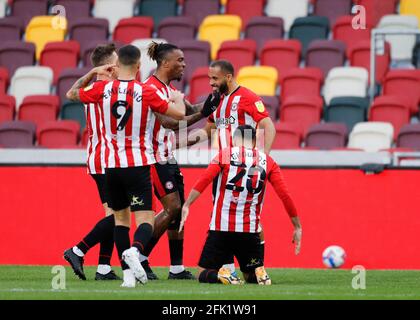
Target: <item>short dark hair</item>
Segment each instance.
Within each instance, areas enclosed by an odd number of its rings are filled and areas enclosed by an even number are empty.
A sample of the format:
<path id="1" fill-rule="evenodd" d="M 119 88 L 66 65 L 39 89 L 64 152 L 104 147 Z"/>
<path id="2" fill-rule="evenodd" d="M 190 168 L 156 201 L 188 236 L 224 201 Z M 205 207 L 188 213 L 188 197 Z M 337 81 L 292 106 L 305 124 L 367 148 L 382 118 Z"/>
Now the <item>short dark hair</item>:
<path id="1" fill-rule="evenodd" d="M 215 68 L 213 67 L 218 67 L 226 74 L 232 74 L 234 77 L 234 68 L 232 64 L 229 61 L 225 60 L 215 60 L 217 61 L 213 61 L 210 65 L 210 67 Z"/>
<path id="2" fill-rule="evenodd" d="M 105 44 L 99 45 L 95 48 L 90 57 L 92 65 L 95 67 L 101 66 L 106 64 L 107 61 L 112 55 L 116 50 L 116 47 L 114 43 L 108 43 L 110 44 Z"/>
<path id="3" fill-rule="evenodd" d="M 130 45 L 125 45 L 118 50 L 118 58 L 121 64 L 127 66 L 132 66 L 136 64 L 139 60 L 141 56 L 141 52 L 140 51 L 136 46 Z"/>
<path id="4" fill-rule="evenodd" d="M 241 125 L 239 126 L 238 126 L 234 133 L 234 139 L 239 137 L 245 140 L 249 140 L 256 141 L 256 132 L 255 128 L 250 125 Z"/>
<path id="5" fill-rule="evenodd" d="M 176 50 L 180 49 L 175 45 L 167 43 L 159 43 L 152 41 L 148 48 L 148 54 L 151 59 L 155 61 L 156 61 L 158 67 L 161 65 L 162 61 L 166 58 L 167 54 L 175 50 Z"/>

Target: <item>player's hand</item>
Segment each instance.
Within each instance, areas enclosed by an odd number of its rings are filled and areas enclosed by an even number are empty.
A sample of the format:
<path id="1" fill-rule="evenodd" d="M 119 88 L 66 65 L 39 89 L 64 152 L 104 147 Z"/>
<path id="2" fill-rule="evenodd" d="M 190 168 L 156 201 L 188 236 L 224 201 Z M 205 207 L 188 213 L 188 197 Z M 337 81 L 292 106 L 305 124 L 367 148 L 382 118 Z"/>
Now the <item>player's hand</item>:
<path id="1" fill-rule="evenodd" d="M 182 215 L 180 225 L 178 233 L 182 232 L 185 222 L 187 219 L 189 212 L 189 206 L 186 206 L 184 203 L 184 206 L 182 208 Z"/>
<path id="2" fill-rule="evenodd" d="M 291 242 L 295 244 L 295 255 L 298 255 L 300 253 L 301 245 L 302 233 L 302 229 L 300 228 L 295 228 L 293 236 L 293 241 Z"/>
<path id="3" fill-rule="evenodd" d="M 92 72 L 97 75 L 107 76 L 108 77 L 112 78 L 113 75 L 115 71 L 114 72 L 114 68 L 117 66 L 114 64 L 108 64 L 106 65 L 105 65 L 93 68 L 91 71 Z"/>
<path id="4" fill-rule="evenodd" d="M 173 90 L 175 91 L 171 91 L 169 95 L 169 100 L 174 102 L 175 103 L 183 102 L 184 98 L 184 94 L 177 90 Z"/>
<path id="5" fill-rule="evenodd" d="M 213 93 L 208 96 L 201 111 L 201 115 L 202 113 L 203 117 L 207 117 L 211 115 L 217 108 L 220 103 L 221 97 L 220 99 L 220 94 L 218 91 L 214 91 Z"/>

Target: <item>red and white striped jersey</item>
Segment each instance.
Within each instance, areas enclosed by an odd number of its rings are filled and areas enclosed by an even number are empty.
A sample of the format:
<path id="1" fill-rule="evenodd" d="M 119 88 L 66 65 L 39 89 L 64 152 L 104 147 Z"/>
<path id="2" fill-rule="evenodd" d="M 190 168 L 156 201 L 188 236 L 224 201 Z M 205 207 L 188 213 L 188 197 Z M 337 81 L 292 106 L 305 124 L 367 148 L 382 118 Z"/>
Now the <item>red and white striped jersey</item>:
<path id="1" fill-rule="evenodd" d="M 245 87 L 240 86 L 229 95 L 224 96 L 216 110 L 209 116 L 208 121 L 215 124 L 218 130 L 219 150 L 232 146 L 232 138 L 236 128 L 241 125 L 250 125 L 256 129 L 258 122 L 269 116 L 260 97 Z"/>
<path id="2" fill-rule="evenodd" d="M 274 160 L 269 156 L 255 148 L 249 149 L 242 147 L 235 147 L 222 150 L 213 160 L 206 171 L 193 188 L 201 193 L 217 176 L 217 188 L 210 226 L 210 230 L 217 231 L 238 232 L 257 233 L 259 228 L 260 216 L 262 210 L 267 181 L 272 184 L 276 193 L 280 197 L 290 217 L 297 216 L 297 212 L 285 183 L 281 170 Z"/>
<path id="3" fill-rule="evenodd" d="M 174 131 L 172 130 L 165 129 L 161 124 L 157 117 L 152 113 L 151 120 L 153 123 L 153 148 L 155 152 L 156 162 L 166 162 L 169 160 L 174 158 L 173 150 L 176 143 L 176 136 Z M 143 82 L 155 88 L 165 97 L 168 99 L 171 91 L 176 90 L 172 85 L 167 85 L 161 81 L 154 75 L 153 75 Z"/>
<path id="4" fill-rule="evenodd" d="M 104 81 L 95 83 L 79 91 L 80 101 L 86 104 L 91 103 L 96 103 L 100 110 L 100 114 L 106 143 L 104 156 L 105 162 L 107 168 L 120 168 L 150 165 L 156 162 L 152 143 L 153 137 L 152 123 L 151 118 L 154 112 L 165 114 L 169 106 L 169 100 L 162 96 L 156 89 L 135 80 L 128 81 L 118 80 L 108 82 Z"/>
<path id="5" fill-rule="evenodd" d="M 85 104 L 86 126 L 88 134 L 87 153 L 87 169 L 89 174 L 105 174 L 105 138 L 102 134 L 103 130 L 103 124 L 101 120 L 100 112 L 99 108 L 94 103 Z"/>

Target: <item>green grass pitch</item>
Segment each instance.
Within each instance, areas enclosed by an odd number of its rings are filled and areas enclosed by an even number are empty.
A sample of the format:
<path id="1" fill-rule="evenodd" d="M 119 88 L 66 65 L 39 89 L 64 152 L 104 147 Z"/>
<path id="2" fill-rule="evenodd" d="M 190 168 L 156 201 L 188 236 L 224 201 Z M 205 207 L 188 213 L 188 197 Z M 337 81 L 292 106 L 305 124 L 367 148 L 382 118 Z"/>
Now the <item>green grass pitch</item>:
<path id="1" fill-rule="evenodd" d="M 420 299 L 420 271 L 386 271 L 366 270 L 366 290 L 356 290 L 352 288 L 352 280 L 355 275 L 349 270 L 293 269 L 267 269 L 273 281 L 272 286 L 261 286 L 249 284 L 239 286 L 200 284 L 196 281 L 182 280 L 166 280 L 168 268 L 153 268 L 161 280 L 155 281 L 150 281 L 145 285 L 139 285 L 134 289 L 120 288 L 121 281 L 114 281 L 100 282 L 94 280 L 95 267 L 85 267 L 88 280 L 84 281 L 77 279 L 70 268 L 66 267 L 66 290 L 53 290 L 51 285 L 54 275 L 51 271 L 51 267 L 43 266 L 0 266 L 0 299 L 58 299 L 62 300 L 73 299 L 87 300 L 92 299 L 127 299 L 170 300 L 210 300 L 214 299 L 245 300 L 263 299 L 265 300 L 340 299 Z M 117 273 L 121 276 L 121 271 L 117 269 Z"/>

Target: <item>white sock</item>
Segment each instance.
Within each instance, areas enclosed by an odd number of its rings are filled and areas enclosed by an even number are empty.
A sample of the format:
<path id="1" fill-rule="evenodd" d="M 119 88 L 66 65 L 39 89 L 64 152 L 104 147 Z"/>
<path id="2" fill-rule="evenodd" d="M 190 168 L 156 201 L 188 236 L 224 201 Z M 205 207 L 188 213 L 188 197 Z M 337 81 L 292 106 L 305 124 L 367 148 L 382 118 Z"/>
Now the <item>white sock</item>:
<path id="1" fill-rule="evenodd" d="M 84 256 L 84 253 L 76 246 L 75 245 L 72 249 L 73 253 L 75 253 L 77 256 L 82 257 Z"/>
<path id="2" fill-rule="evenodd" d="M 103 275 L 107 274 L 111 271 L 111 267 L 110 265 L 100 264 L 99 263 L 97 270 L 97 272 Z"/>
<path id="3" fill-rule="evenodd" d="M 136 283 L 136 281 L 135 277 L 133 273 L 130 269 L 125 269 L 127 270 L 123 270 L 123 282 L 129 284 Z"/>
<path id="4" fill-rule="evenodd" d="M 225 264 L 224 263 L 223 268 L 225 268 L 229 269 L 231 273 L 234 273 L 235 271 L 235 264 L 233 263 L 229 264 Z"/>
<path id="5" fill-rule="evenodd" d="M 172 273 L 177 274 L 183 272 L 185 269 L 186 268 L 182 265 L 174 265 L 176 266 L 171 265 L 169 271 Z"/>
<path id="6" fill-rule="evenodd" d="M 140 262 L 142 262 L 148 260 L 148 257 L 143 255 L 143 253 L 142 255 L 140 252 L 139 257 Z"/>

